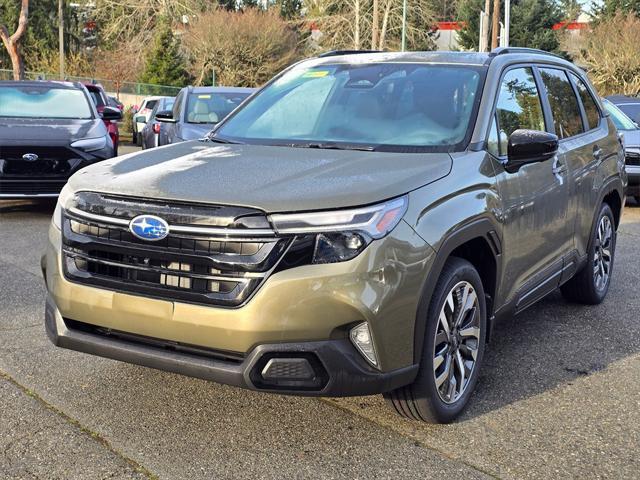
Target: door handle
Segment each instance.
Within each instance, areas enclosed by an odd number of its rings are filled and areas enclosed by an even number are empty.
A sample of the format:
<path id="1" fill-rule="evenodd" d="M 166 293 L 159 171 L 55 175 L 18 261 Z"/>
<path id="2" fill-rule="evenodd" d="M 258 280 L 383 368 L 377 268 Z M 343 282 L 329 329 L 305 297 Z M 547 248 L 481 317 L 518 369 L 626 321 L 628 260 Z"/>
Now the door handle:
<path id="1" fill-rule="evenodd" d="M 555 176 L 556 175 L 563 173 L 567 171 L 567 168 L 565 164 L 561 163 L 560 159 L 557 156 L 552 167 L 552 172 Z"/>
<path id="2" fill-rule="evenodd" d="M 596 144 L 593 148 L 593 156 L 595 160 L 600 161 L 602 157 L 602 149 L 597 145 Z"/>

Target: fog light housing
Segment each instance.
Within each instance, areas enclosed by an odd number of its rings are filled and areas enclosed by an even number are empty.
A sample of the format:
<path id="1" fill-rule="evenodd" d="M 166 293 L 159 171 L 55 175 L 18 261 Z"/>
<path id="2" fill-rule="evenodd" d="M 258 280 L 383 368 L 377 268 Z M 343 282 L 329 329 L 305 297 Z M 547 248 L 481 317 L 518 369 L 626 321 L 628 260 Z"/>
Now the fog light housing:
<path id="1" fill-rule="evenodd" d="M 367 322 L 363 322 L 350 330 L 350 340 L 366 360 L 375 367 L 378 367 L 378 361 L 373 342 L 372 336 Z"/>

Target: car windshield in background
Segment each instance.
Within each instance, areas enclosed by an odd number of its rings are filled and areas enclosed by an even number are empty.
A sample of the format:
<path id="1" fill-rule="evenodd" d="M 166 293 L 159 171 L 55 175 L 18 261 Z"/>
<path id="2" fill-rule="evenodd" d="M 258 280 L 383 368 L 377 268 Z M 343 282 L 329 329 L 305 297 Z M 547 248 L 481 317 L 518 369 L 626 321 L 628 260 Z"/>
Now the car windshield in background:
<path id="1" fill-rule="evenodd" d="M 13 86 L 0 87 L 0 117 L 29 118 L 88 119 L 92 118 L 92 112 L 83 91 L 76 89 L 60 88 L 44 86 L 27 86 L 23 87 Z"/>
<path id="2" fill-rule="evenodd" d="M 422 64 L 380 63 L 360 65 L 324 65 L 310 68 L 302 66 L 294 68 L 272 83 L 242 109 L 225 122 L 216 133 L 220 138 L 240 142 L 274 145 L 290 145 L 323 148 L 384 148 L 395 152 L 409 146 L 412 152 L 419 146 L 431 151 L 451 151 L 461 147 L 468 133 L 479 94 L 481 72 L 480 67 Z"/>
<path id="3" fill-rule="evenodd" d="M 95 105 L 98 107 L 102 107 L 106 106 L 106 105 L 102 96 L 100 92 L 95 90 L 88 90 L 93 100 Z"/>
<path id="4" fill-rule="evenodd" d="M 640 124 L 640 103 L 621 103 L 617 105 L 629 118 L 636 122 Z"/>
<path id="5" fill-rule="evenodd" d="M 603 103 L 607 111 L 610 115 L 614 124 L 618 130 L 635 130 L 637 127 L 631 119 L 626 115 L 615 105 L 611 102 L 607 100 L 603 100 Z"/>
<path id="6" fill-rule="evenodd" d="M 219 122 L 235 109 L 249 94 L 240 92 L 236 93 L 229 93 L 214 92 L 210 93 L 190 93 L 187 102 L 187 114 L 186 119 L 187 123 L 206 124 L 214 124 Z"/>

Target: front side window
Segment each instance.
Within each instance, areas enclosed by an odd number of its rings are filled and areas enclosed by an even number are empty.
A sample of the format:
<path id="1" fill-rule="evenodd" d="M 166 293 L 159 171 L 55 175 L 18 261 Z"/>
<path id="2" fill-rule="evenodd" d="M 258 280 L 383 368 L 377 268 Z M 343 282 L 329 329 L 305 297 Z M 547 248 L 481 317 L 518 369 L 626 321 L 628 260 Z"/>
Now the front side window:
<path id="1" fill-rule="evenodd" d="M 545 131 L 545 122 L 540 97 L 531 68 L 517 68 L 508 71 L 502 80 L 496 108 L 499 150 L 501 155 L 505 155 L 507 151 L 508 138 L 516 129 L 524 129 Z"/>
<path id="2" fill-rule="evenodd" d="M 587 87 L 583 81 L 573 73 L 570 73 L 576 86 L 584 108 L 588 123 L 589 130 L 596 128 L 599 124 L 600 120 L 600 111 L 595 102 Z"/>
<path id="3" fill-rule="evenodd" d="M 468 134 L 479 95 L 482 67 L 443 65 L 389 63 L 320 65 L 309 67 L 308 63 L 293 68 L 265 88 L 249 103 L 225 122 L 216 132 L 218 136 L 242 143 L 273 145 L 322 146 L 328 143 L 335 147 L 354 145 L 398 151 L 404 148 L 450 151 L 461 147 Z"/>
<path id="4" fill-rule="evenodd" d="M 36 86 L 0 86 L 0 117 L 27 118 L 85 119 L 93 118 L 92 111 L 87 98 L 82 90 L 41 85 Z"/>
<path id="5" fill-rule="evenodd" d="M 546 90 L 554 121 L 556 135 L 561 139 L 567 138 L 584 132 L 581 114 L 577 98 L 567 76 L 564 70 L 549 68 L 540 68 L 540 73 Z"/>
<path id="6" fill-rule="evenodd" d="M 224 92 L 213 92 L 209 93 L 190 93 L 187 99 L 186 121 L 189 123 L 204 124 L 214 124 L 219 122 L 235 109 L 250 94 L 245 92 L 230 93 Z"/>

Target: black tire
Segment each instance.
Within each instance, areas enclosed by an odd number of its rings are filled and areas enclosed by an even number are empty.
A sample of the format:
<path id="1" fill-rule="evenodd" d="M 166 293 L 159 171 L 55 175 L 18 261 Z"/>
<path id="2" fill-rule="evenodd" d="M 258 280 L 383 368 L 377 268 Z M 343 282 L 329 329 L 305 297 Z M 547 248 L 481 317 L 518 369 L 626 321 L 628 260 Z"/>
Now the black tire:
<path id="1" fill-rule="evenodd" d="M 593 305 L 601 303 L 605 298 L 609 288 L 613 270 L 615 254 L 616 238 L 616 229 L 614 215 L 609 205 L 604 203 L 601 208 L 592 231 L 587 252 L 587 263 L 578 273 L 561 287 L 561 291 L 565 299 L 572 302 L 589 305 Z M 603 248 L 608 249 L 610 253 L 609 267 L 607 273 L 606 281 L 602 283 L 598 283 L 598 275 L 595 270 L 597 262 L 603 258 L 602 252 Z M 599 227 L 605 218 L 611 228 L 611 233 L 610 244 L 607 246 L 601 246 L 599 238 Z"/>
<path id="2" fill-rule="evenodd" d="M 132 143 L 135 145 L 137 145 L 138 141 L 138 136 L 136 132 L 134 130 L 132 133 Z"/>
<path id="3" fill-rule="evenodd" d="M 428 302 L 425 337 L 419 371 L 414 383 L 384 394 L 385 400 L 397 413 L 406 418 L 433 423 L 449 423 L 460 415 L 465 408 L 476 385 L 483 359 L 486 341 L 487 317 L 483 285 L 478 273 L 470 262 L 453 256 L 446 263 L 436 285 L 433 295 L 430 299 L 423 298 L 421 302 Z M 454 369 L 457 364 L 453 364 L 443 361 L 434 369 L 436 357 L 445 357 L 436 354 L 436 347 L 448 352 L 455 347 L 448 340 L 437 344 L 436 335 L 443 335 L 440 319 L 440 315 L 444 310 L 450 292 L 460 292 L 454 288 L 463 283 L 472 285 L 477 301 L 474 305 L 474 325 L 478 324 L 479 334 L 475 341 L 477 347 L 475 361 L 465 385 L 458 398 L 450 402 L 445 401 L 435 379 L 445 374 L 447 363 Z M 440 387 L 453 383 L 446 379 Z M 437 375 L 440 367 L 444 368 L 445 373 Z M 458 345 L 458 340 L 450 340 Z M 460 340 L 460 353 L 463 347 Z M 464 326 L 465 322 L 461 322 L 460 327 Z M 452 311 L 452 318 L 456 316 Z M 456 371 L 452 370 L 454 377 Z M 468 347 L 464 346 L 466 352 Z"/>
<path id="4" fill-rule="evenodd" d="M 634 197 L 636 204 L 640 206 L 640 195 L 638 195 L 634 196 Z"/>

